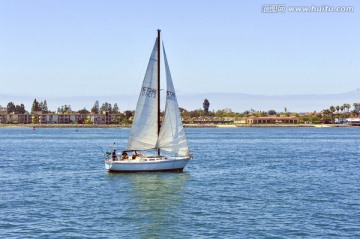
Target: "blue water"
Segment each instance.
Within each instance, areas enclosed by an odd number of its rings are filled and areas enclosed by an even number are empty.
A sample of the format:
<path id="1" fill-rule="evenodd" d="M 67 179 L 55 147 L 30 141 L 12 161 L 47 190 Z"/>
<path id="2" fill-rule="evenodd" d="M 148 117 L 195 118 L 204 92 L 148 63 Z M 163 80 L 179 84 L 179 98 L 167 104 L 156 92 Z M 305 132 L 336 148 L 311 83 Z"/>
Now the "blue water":
<path id="1" fill-rule="evenodd" d="M 194 158 L 182 173 L 109 174 L 105 171 L 101 151 L 114 141 L 123 146 L 127 141 L 129 129 L 20 129 L 0 128 L 0 238 L 7 238 L 345 238 L 360 238 L 360 129 L 348 128 L 237 128 L 185 129 Z"/>

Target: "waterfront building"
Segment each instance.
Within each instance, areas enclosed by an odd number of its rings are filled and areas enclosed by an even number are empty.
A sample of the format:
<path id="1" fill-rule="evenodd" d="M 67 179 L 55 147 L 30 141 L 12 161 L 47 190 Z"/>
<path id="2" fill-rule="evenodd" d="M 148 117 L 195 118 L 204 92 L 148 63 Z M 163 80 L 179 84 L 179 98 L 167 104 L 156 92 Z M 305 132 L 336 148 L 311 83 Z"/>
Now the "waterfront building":
<path id="1" fill-rule="evenodd" d="M 18 124 L 31 124 L 32 122 L 32 115 L 30 114 L 19 114 L 17 115 L 18 117 Z"/>
<path id="2" fill-rule="evenodd" d="M 102 112 L 102 114 L 90 114 L 89 116 L 93 124 L 99 125 L 97 124 L 103 125 L 112 124 L 116 124 L 120 123 L 120 119 L 119 114 L 111 114 L 108 112 Z"/>
<path id="3" fill-rule="evenodd" d="M 248 118 L 247 116 L 246 122 L 249 124 L 298 124 L 299 122 L 299 118 L 295 116 L 288 116 L 290 117 L 283 116 L 277 117 L 279 116 L 271 116 L 261 117 L 253 116 L 249 116 Z"/>
<path id="4" fill-rule="evenodd" d="M 347 123 L 353 126 L 360 126 L 360 117 L 358 116 L 351 116 L 347 118 L 346 119 L 346 123 Z"/>

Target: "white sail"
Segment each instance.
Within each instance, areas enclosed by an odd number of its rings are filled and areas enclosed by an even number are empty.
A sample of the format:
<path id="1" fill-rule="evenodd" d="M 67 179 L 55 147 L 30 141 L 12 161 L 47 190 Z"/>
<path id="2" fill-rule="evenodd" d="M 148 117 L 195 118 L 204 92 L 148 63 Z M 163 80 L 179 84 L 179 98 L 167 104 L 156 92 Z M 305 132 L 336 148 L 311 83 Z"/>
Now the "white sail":
<path id="1" fill-rule="evenodd" d="M 176 153 L 180 155 L 187 156 L 189 155 L 189 151 L 188 144 L 184 130 L 180 113 L 170 72 L 164 46 L 163 47 L 164 59 L 165 63 L 166 77 L 167 85 L 166 102 L 164 119 L 161 126 L 159 137 L 158 141 L 157 146 L 163 150 Z"/>
<path id="2" fill-rule="evenodd" d="M 158 56 L 158 50 L 157 38 L 156 40 L 149 61 L 137 104 L 135 115 L 130 134 L 128 142 L 127 150 L 143 150 L 152 149 L 156 147 L 158 136 L 157 109 L 157 76 L 158 72 L 157 68 Z"/>

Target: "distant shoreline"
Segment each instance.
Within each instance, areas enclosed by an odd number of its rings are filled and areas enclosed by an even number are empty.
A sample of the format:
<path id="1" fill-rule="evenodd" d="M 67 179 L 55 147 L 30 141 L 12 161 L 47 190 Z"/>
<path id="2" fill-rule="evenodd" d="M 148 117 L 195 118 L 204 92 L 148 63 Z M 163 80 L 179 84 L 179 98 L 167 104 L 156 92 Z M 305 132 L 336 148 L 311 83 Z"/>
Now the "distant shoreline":
<path id="1" fill-rule="evenodd" d="M 344 128 L 360 128 L 360 126 L 354 126 L 342 124 L 249 124 L 191 124 L 184 124 L 184 128 L 252 128 L 256 127 L 261 128 L 267 128 L 271 127 L 276 128 L 288 128 L 292 127 L 297 128 L 302 127 L 307 128 L 311 127 L 328 128 L 335 128 L 339 127 Z M 0 124 L 0 128 L 130 128 L 132 125 L 97 125 L 75 124 Z"/>
<path id="2" fill-rule="evenodd" d="M 130 125 L 96 125 L 78 124 L 0 124 L 0 128 L 129 128 L 132 126 Z"/>

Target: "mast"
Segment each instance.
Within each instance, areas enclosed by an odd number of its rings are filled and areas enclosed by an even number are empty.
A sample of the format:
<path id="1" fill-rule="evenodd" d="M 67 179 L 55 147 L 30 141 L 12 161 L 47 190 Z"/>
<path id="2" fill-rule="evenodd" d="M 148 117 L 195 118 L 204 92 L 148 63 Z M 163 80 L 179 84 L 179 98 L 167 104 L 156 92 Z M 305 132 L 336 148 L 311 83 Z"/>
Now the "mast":
<path id="1" fill-rule="evenodd" d="M 157 93 L 158 113 L 157 117 L 158 127 L 158 137 L 160 133 L 160 126 L 161 128 L 160 121 L 160 34 L 161 30 L 159 28 L 158 30 L 157 45 L 158 49 L 158 53 L 157 70 L 158 73 L 157 78 L 157 89 L 158 95 Z M 157 150 L 158 152 L 158 156 L 160 156 L 160 150 L 159 146 Z"/>

